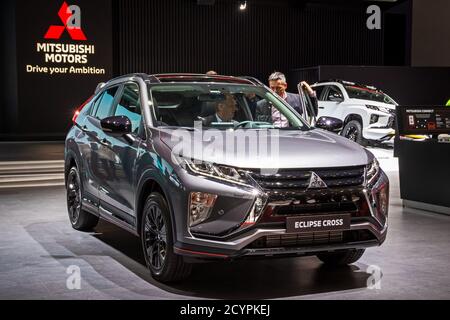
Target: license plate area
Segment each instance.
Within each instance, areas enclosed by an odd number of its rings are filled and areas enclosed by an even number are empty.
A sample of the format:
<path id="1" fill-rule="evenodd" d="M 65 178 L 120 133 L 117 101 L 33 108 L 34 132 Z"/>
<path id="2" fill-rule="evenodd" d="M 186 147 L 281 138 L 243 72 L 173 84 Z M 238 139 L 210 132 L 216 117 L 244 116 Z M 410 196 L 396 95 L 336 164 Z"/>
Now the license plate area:
<path id="1" fill-rule="evenodd" d="M 289 233 L 303 233 L 312 232 L 335 231 L 342 231 L 350 229 L 351 219 L 351 214 L 335 214 L 333 215 L 324 215 L 306 216 L 286 217 L 286 231 Z"/>

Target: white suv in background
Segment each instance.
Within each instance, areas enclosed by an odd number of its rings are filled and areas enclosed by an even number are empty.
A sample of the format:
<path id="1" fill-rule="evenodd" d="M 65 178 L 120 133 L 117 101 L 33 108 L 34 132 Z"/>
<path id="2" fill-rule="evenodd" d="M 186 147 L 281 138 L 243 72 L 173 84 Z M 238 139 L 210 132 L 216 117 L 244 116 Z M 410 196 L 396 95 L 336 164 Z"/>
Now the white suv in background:
<path id="1" fill-rule="evenodd" d="M 337 118 L 344 122 L 344 126 L 341 132 L 342 135 L 362 145 L 366 145 L 370 142 L 385 143 L 392 143 L 395 132 L 395 106 L 398 104 L 386 94 L 372 86 L 361 85 L 350 82 L 339 80 L 330 80 L 316 83 L 311 86 L 317 93 L 318 103 L 318 117 L 327 116 Z"/>

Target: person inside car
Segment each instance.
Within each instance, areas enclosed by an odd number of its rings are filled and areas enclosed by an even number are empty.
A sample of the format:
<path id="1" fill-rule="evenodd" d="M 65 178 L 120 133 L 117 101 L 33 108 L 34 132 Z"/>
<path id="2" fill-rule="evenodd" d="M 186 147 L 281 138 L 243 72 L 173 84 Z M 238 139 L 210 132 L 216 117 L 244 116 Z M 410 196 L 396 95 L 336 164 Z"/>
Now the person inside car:
<path id="1" fill-rule="evenodd" d="M 225 96 L 225 100 L 218 102 L 216 106 L 216 110 L 215 114 L 205 117 L 203 121 L 202 120 L 203 126 L 209 127 L 214 122 L 237 122 L 233 119 L 237 109 L 236 101 L 231 94 L 227 93 Z"/>

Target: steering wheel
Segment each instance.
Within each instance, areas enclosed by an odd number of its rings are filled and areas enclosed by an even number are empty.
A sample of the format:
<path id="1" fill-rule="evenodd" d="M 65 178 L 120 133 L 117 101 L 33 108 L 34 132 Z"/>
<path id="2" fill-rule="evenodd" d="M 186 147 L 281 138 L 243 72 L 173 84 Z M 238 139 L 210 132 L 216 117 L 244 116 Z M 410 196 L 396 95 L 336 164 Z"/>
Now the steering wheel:
<path id="1" fill-rule="evenodd" d="M 240 122 L 233 127 L 237 128 L 246 127 L 250 127 L 251 129 L 251 126 L 250 126 L 246 126 L 250 124 L 251 125 L 251 123 L 254 121 L 247 121 L 249 120 Z"/>
<path id="2" fill-rule="evenodd" d="M 242 121 L 234 126 L 235 130 L 237 128 L 274 128 L 273 124 L 268 123 L 270 122 L 258 121 Z"/>

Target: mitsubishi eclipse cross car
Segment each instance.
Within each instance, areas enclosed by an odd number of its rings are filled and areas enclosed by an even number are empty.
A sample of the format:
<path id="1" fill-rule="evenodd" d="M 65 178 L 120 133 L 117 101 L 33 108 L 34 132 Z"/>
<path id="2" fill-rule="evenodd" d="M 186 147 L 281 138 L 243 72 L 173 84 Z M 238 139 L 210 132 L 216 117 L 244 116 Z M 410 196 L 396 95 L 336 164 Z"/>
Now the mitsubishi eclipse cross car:
<path id="1" fill-rule="evenodd" d="M 71 224 L 77 230 L 91 230 L 102 218 L 140 237 L 147 266 L 155 279 L 164 282 L 180 280 L 188 276 L 194 263 L 255 257 L 264 258 L 315 255 L 324 263 L 333 266 L 355 263 L 368 247 L 381 245 L 386 238 L 389 200 L 389 181 L 371 152 L 346 138 L 325 129 L 334 119 L 319 118 L 315 127 L 308 126 L 300 114 L 258 80 L 248 77 L 212 76 L 193 74 L 132 74 L 122 76 L 98 85 L 93 95 L 76 112 L 65 142 L 65 173 L 68 212 Z"/>

